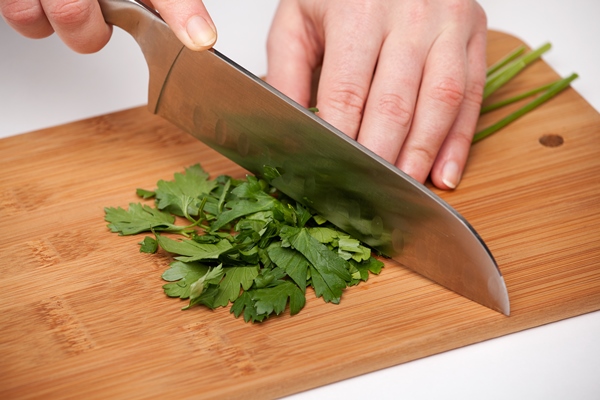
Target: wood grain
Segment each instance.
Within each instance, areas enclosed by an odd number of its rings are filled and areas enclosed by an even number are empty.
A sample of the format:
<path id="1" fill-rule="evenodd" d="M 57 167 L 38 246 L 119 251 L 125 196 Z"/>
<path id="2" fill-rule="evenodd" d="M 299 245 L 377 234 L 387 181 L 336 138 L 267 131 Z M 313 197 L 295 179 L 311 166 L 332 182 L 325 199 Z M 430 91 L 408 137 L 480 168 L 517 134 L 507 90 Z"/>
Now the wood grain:
<path id="1" fill-rule="evenodd" d="M 568 90 L 490 138 L 474 145 L 463 181 L 455 192 L 437 192 L 470 221 L 492 250 L 505 277 L 511 299 L 512 314 L 509 318 L 458 296 L 389 261 L 381 275 L 346 291 L 340 305 L 327 304 L 310 296 L 306 307 L 297 317 L 282 316 L 254 326 L 233 318 L 225 308 L 212 312 L 202 308 L 181 312 L 182 302 L 164 297 L 160 275 L 169 261 L 168 256 L 149 256 L 138 252 L 139 237 L 120 237 L 107 231 L 103 207 L 124 206 L 135 200 L 136 187 L 153 188 L 156 181 L 199 161 L 212 175 L 227 174 L 242 178 L 244 171 L 175 127 L 139 108 L 0 140 L 0 283 L 3 289 L 0 295 L 0 399 L 75 398 L 219 397 L 270 398 L 285 395 L 561 319 L 600 309 L 600 116 L 573 89 Z M 494 96 L 495 100 L 550 81 L 558 76 L 544 63 L 539 61 Z M 519 39 L 491 31 L 489 38 L 489 63 L 518 46 Z M 546 147 L 538 141 L 545 135 L 558 135 L 565 141 L 559 147 Z M 480 119 L 481 127 L 498 117 L 499 113 Z"/>

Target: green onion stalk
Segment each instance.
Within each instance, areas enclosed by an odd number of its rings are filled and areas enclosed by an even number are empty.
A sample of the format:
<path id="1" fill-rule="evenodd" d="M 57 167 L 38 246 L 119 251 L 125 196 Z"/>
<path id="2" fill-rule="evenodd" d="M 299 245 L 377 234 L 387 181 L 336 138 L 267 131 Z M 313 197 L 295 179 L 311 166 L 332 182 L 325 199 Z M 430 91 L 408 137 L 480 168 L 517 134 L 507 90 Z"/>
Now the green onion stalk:
<path id="1" fill-rule="evenodd" d="M 481 115 L 519 101 L 540 94 L 536 98 L 532 100 L 519 109 L 499 121 L 484 129 L 476 133 L 473 138 L 472 143 L 475 143 L 489 136 L 547 101 L 568 87 L 572 81 L 579 77 L 575 72 L 569 76 L 498 102 L 482 107 L 479 114 Z M 551 49 L 551 43 L 547 43 L 532 51 L 525 53 L 525 46 L 519 46 L 488 68 L 486 72 L 486 81 L 483 96 L 484 100 L 507 83 L 530 64 L 539 59 L 546 52 Z"/>

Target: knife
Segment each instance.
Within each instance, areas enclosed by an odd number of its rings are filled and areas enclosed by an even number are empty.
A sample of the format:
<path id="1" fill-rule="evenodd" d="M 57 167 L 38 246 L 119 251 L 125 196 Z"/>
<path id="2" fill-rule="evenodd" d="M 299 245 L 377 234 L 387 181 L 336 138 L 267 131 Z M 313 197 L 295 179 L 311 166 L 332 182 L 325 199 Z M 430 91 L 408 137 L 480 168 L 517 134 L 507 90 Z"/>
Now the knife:
<path id="1" fill-rule="evenodd" d="M 509 297 L 503 277 L 491 253 L 481 238 L 465 218 L 430 190 L 320 118 L 273 88 L 214 49 L 196 53 L 184 47 L 156 11 L 135 0 L 99 0 L 106 23 L 118 26 L 133 36 L 142 50 L 149 68 L 148 108 L 187 132 L 257 176 L 268 177 L 271 184 L 282 192 L 316 211 L 338 227 L 419 274 L 467 298 L 506 315 L 510 313 Z"/>

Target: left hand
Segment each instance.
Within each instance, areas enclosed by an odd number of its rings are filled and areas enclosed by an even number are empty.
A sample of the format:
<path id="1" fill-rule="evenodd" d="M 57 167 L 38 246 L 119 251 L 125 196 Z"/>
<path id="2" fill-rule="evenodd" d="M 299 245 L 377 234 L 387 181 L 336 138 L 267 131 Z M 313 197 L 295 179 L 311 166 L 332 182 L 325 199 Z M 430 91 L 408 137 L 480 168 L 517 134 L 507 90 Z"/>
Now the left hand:
<path id="1" fill-rule="evenodd" d="M 443 189 L 453 189 L 459 183 L 468 155 L 479 114 L 485 77 L 486 18 L 482 8 L 473 0 L 298 0 L 281 0 L 268 38 L 268 82 L 304 106 L 309 106 L 312 72 L 322 64 L 316 105 L 322 118 L 419 181 L 424 182 L 430 174 L 433 185 Z"/>

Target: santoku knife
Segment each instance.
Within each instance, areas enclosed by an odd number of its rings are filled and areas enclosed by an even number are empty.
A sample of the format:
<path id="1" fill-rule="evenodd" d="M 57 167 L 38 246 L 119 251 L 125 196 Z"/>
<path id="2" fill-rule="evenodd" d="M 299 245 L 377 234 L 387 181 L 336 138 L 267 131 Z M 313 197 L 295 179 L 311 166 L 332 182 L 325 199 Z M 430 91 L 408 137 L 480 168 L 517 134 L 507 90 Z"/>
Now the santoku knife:
<path id="1" fill-rule="evenodd" d="M 135 0 L 99 0 L 106 21 L 123 29 L 133 36 L 141 48 L 149 67 L 149 109 L 173 123 L 254 174 L 269 177 L 271 184 L 292 198 L 312 208 L 340 228 L 416 272 L 459 294 L 506 315 L 510 312 L 509 299 L 504 280 L 493 257 L 482 239 L 462 216 L 427 188 L 321 119 L 230 60 L 216 50 L 194 52 L 184 47 L 157 13 Z"/>

